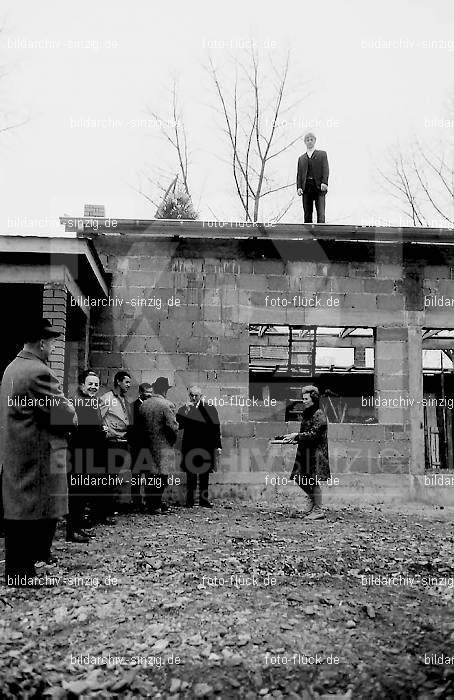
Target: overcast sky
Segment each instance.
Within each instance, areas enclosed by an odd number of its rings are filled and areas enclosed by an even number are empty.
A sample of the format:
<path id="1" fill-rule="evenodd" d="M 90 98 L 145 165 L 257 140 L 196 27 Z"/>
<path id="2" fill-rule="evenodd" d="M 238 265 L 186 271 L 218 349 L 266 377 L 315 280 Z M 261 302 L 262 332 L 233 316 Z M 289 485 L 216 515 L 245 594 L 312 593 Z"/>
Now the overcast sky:
<path id="1" fill-rule="evenodd" d="M 385 0 L 376 4 L 362 0 L 326 0 L 321 3 L 230 0 L 225 5 L 206 1 L 158 3 L 148 1 L 82 0 L 75 2 L 43 0 L 39 2 L 1 2 L 4 30 L 0 38 L 0 57 L 8 75 L 0 83 L 0 103 L 9 120 L 29 118 L 22 127 L 0 134 L 1 233 L 59 232 L 56 221 L 59 215 L 82 215 L 84 203 L 105 204 L 107 215 L 114 218 L 153 218 L 156 209 L 135 191 L 144 165 L 173 167 L 171 150 L 158 138 L 156 125 L 137 126 L 137 120 L 146 119 L 146 105 L 165 115 L 169 112 L 166 94 L 172 72 L 178 76 L 191 148 L 190 186 L 202 219 L 243 219 L 235 194 L 229 166 L 222 160 L 228 153 L 216 114 L 211 108 L 217 101 L 205 69 L 209 52 L 229 79 L 228 54 L 242 58 L 241 46 L 250 38 L 260 46 L 264 62 L 271 53 L 277 62 L 289 47 L 291 51 L 290 99 L 307 83 L 312 95 L 288 116 L 297 126 L 286 127 L 292 139 L 308 124 L 317 120 L 317 146 L 327 150 L 331 168 L 330 189 L 327 199 L 327 223 L 371 224 L 389 221 L 399 224 L 399 215 L 379 188 L 374 166 L 386 149 L 417 134 L 423 139 L 448 138 L 447 130 L 430 128 L 427 121 L 446 117 L 445 101 L 454 81 L 454 8 L 452 0 Z M 298 157 L 304 145 L 295 145 L 276 165 L 280 184 L 294 181 Z M 294 201 L 284 221 L 302 221 L 301 201 L 294 190 Z M 106 120 L 95 128 L 82 120 Z"/>

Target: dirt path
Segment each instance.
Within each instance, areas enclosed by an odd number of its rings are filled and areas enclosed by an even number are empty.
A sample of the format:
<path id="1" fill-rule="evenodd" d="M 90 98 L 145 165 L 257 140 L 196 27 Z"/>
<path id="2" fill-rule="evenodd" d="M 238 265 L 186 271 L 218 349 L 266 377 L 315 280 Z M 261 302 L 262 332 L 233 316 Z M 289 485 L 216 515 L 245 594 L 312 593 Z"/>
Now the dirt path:
<path id="1" fill-rule="evenodd" d="M 266 506 L 233 504 L 213 509 L 176 509 L 165 516 L 119 516 L 116 525 L 98 530 L 90 545 L 66 545 L 60 531 L 54 550 L 59 562 L 46 570 L 54 585 L 34 591 L 0 589 L 0 629 L 1 697 L 48 697 L 55 698 L 133 696 L 160 698 L 305 698 L 333 696 L 352 698 L 454 698 L 454 664 L 438 663 L 454 657 L 454 597 L 453 529 L 447 513 L 430 508 L 402 514 L 385 508 L 329 510 L 327 521 L 311 523 Z M 389 577 L 379 585 L 376 577 Z"/>

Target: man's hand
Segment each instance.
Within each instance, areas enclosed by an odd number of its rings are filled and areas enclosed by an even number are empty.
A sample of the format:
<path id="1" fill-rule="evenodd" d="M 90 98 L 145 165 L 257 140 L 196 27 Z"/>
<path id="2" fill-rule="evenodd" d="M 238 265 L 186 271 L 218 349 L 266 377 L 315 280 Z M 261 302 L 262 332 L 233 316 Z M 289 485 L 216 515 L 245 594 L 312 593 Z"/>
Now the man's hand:
<path id="1" fill-rule="evenodd" d="M 283 443 L 293 443 L 297 441 L 297 439 L 298 433 L 291 433 L 284 436 L 283 441 Z"/>
<path id="2" fill-rule="evenodd" d="M 304 191 L 300 188 L 297 189 L 297 194 L 298 196 L 302 196 L 303 192 Z"/>
<path id="3" fill-rule="evenodd" d="M 321 186 L 321 191 L 326 193 L 328 190 L 328 186 L 324 183 L 322 183 Z"/>

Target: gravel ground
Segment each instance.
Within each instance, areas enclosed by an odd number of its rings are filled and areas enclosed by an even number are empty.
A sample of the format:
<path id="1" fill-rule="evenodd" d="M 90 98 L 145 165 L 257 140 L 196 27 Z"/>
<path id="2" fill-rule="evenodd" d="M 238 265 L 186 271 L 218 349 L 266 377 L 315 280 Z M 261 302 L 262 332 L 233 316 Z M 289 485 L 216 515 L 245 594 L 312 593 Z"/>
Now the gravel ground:
<path id="1" fill-rule="evenodd" d="M 399 511 L 384 507 L 328 509 L 326 520 L 316 522 L 290 517 L 291 513 L 265 504 L 229 503 L 211 510 L 175 508 L 165 515 L 121 515 L 115 525 L 96 529 L 89 545 L 66 544 L 60 529 L 53 549 L 59 563 L 40 572 L 50 585 L 36 590 L 0 589 L 0 631 L 1 697 L 100 698 L 116 697 L 189 698 L 370 698 L 454 698 L 454 578 L 452 513 L 445 509 L 412 506 Z"/>

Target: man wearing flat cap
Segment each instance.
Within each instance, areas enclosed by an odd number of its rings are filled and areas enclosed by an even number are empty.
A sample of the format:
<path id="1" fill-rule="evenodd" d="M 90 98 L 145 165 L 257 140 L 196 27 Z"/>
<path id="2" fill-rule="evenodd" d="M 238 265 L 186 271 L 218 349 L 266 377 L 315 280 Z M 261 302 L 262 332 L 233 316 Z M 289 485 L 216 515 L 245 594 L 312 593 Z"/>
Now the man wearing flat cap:
<path id="1" fill-rule="evenodd" d="M 2 380 L 0 395 L 0 425 L 2 432 L 0 462 L 3 466 L 3 500 L 5 523 L 5 584 L 12 586 L 35 585 L 35 562 L 50 560 L 52 543 L 58 519 L 68 513 L 67 483 L 67 433 L 77 422 L 74 406 L 64 396 L 58 380 L 48 364 L 54 348 L 54 340 L 60 335 L 47 319 L 38 319 L 26 325 L 23 348 L 5 370 Z"/>
<path id="2" fill-rule="evenodd" d="M 144 400 L 138 412 L 138 421 L 137 428 L 143 436 L 144 443 L 148 449 L 146 463 L 141 464 L 141 469 L 148 472 L 147 483 L 145 490 L 145 505 L 150 513 L 165 513 L 168 509 L 168 505 L 162 502 L 163 493 L 168 483 L 168 476 L 175 471 L 175 452 L 173 448 L 177 438 L 179 428 L 176 418 L 176 410 L 174 404 L 167 399 L 166 395 L 170 386 L 167 377 L 158 377 L 152 386 L 153 392 L 150 397 Z"/>

